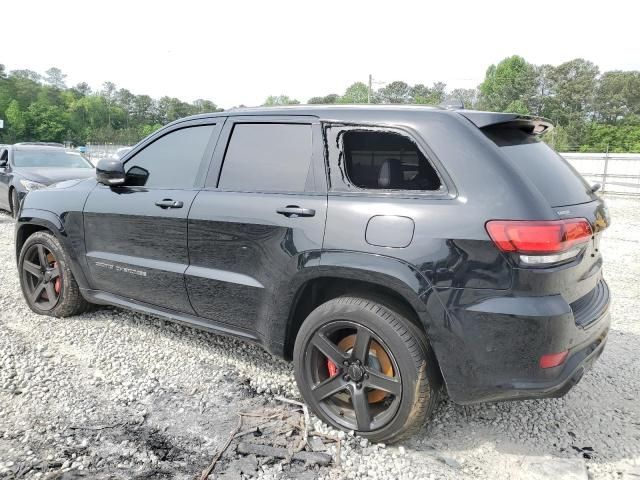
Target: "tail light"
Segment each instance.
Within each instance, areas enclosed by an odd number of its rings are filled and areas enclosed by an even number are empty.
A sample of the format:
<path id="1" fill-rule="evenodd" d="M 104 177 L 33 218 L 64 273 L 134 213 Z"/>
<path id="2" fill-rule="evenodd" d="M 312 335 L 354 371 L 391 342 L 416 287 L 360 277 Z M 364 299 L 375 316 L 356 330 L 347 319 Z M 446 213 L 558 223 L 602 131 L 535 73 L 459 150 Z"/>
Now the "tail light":
<path id="1" fill-rule="evenodd" d="M 590 223 L 584 218 L 569 219 L 546 221 L 528 221 L 494 220 L 487 222 L 486 229 L 490 237 L 498 248 L 503 252 L 519 254 L 522 263 L 530 265 L 545 265 L 568 260 L 577 256 L 581 250 L 581 246 L 587 242 L 593 234 Z"/>

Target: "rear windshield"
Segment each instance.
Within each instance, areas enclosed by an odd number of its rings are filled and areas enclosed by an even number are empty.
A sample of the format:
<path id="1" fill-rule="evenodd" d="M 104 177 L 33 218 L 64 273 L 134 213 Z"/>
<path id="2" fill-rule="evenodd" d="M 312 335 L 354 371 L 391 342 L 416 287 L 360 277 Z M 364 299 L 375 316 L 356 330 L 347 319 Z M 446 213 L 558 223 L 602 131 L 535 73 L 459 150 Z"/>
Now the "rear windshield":
<path id="1" fill-rule="evenodd" d="M 14 165 L 17 167 L 47 167 L 70 168 L 93 168 L 91 164 L 82 157 L 79 153 L 67 151 L 62 149 L 40 150 L 35 149 L 29 150 L 15 150 L 14 155 Z"/>
<path id="2" fill-rule="evenodd" d="M 501 125 L 482 128 L 482 130 L 502 151 L 513 163 L 520 172 L 529 179 L 549 202 L 554 207 L 578 204 L 592 201 L 595 197 L 585 179 L 565 160 L 536 136 L 520 129 Z"/>

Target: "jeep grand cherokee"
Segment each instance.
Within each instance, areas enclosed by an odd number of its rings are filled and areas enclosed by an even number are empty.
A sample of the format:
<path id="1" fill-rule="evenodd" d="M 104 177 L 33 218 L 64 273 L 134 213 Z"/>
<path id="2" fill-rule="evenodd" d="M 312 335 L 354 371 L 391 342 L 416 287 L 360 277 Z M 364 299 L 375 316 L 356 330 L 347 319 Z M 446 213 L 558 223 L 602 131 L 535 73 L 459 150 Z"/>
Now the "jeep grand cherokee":
<path id="1" fill-rule="evenodd" d="M 173 122 L 140 142 L 120 159 L 104 159 L 98 164 L 96 179 L 69 181 L 27 194 L 16 227 L 16 249 L 22 289 L 28 305 L 37 313 L 62 317 L 80 313 L 90 304 L 116 305 L 256 342 L 272 353 L 293 360 L 299 392 L 324 422 L 375 440 L 395 441 L 418 429 L 432 413 L 442 387 L 458 403 L 559 396 L 571 388 L 603 350 L 609 326 L 609 292 L 601 272 L 600 235 L 610 222 L 604 203 L 575 170 L 539 139 L 552 126 L 543 119 L 510 114 L 405 106 L 304 106 L 245 110 L 195 116 Z"/>

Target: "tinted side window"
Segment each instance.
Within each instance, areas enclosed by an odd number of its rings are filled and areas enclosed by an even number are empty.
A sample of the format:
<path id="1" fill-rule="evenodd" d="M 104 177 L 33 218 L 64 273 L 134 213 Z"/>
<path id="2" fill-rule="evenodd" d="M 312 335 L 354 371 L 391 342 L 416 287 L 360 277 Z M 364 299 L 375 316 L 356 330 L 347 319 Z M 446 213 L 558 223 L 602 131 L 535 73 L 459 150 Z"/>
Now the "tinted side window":
<path id="1" fill-rule="evenodd" d="M 312 130 L 310 124 L 268 124 L 235 124 L 226 150 L 219 186 L 225 190 L 247 191 L 304 192 L 312 155 Z"/>
<path id="2" fill-rule="evenodd" d="M 199 126 L 189 127 L 171 132 L 152 143 L 126 162 L 126 171 L 136 178 L 135 184 L 156 188 L 171 188 L 176 189 L 193 187 L 202 161 L 205 150 L 216 125 Z M 145 179 L 144 174 L 141 178 L 141 172 L 148 172 Z"/>
<path id="3" fill-rule="evenodd" d="M 533 182 L 536 187 L 547 199 L 551 206 L 555 207 L 590 202 L 596 198 L 589 186 L 584 179 L 571 165 L 536 136 L 527 131 L 506 125 L 499 125 L 482 129 L 485 134 L 499 146 L 501 150 L 523 175 Z"/>
<path id="4" fill-rule="evenodd" d="M 352 184 L 362 189 L 421 190 L 438 190 L 441 186 L 441 181 L 434 169 L 416 145 L 408 138 L 402 135 L 390 132 L 353 130 L 344 133 L 343 140 L 346 174 Z"/>

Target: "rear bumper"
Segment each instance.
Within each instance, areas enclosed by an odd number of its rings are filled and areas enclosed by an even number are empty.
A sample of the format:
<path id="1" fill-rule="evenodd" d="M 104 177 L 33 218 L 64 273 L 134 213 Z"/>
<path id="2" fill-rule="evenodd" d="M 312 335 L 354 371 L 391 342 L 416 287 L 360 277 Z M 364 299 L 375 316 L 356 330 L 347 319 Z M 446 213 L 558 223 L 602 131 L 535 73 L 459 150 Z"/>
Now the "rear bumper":
<path id="1" fill-rule="evenodd" d="M 594 290 L 594 299 L 581 305 L 589 310 L 576 311 L 558 295 L 542 297 L 495 297 L 447 310 L 448 328 L 431 333 L 430 338 L 439 361 L 449 394 L 453 401 L 463 404 L 494 401 L 554 397 L 565 395 L 581 378 L 603 351 L 606 342 L 610 324 L 608 286 L 602 279 Z M 543 369 L 538 365 L 541 355 L 569 351 L 566 361 L 557 367 Z"/>

